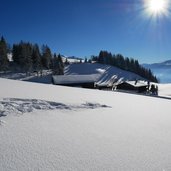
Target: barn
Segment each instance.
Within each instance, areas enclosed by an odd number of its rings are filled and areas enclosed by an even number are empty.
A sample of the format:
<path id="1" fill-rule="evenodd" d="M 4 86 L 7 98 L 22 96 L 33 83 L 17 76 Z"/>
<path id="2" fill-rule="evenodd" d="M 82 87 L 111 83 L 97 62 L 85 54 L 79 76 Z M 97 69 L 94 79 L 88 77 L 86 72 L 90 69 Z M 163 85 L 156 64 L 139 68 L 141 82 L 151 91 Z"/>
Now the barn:
<path id="1" fill-rule="evenodd" d="M 99 79 L 100 75 L 101 74 L 92 74 L 90 75 L 53 75 L 52 78 L 52 83 L 56 85 L 69 86 L 75 87 L 90 88 L 95 88 L 95 82 Z"/>
<path id="2" fill-rule="evenodd" d="M 146 82 L 142 81 L 125 81 L 123 82 L 118 84 L 116 87 L 117 90 L 121 90 L 132 91 L 140 93 L 146 92 L 147 91 L 147 87 L 148 87 Z"/>

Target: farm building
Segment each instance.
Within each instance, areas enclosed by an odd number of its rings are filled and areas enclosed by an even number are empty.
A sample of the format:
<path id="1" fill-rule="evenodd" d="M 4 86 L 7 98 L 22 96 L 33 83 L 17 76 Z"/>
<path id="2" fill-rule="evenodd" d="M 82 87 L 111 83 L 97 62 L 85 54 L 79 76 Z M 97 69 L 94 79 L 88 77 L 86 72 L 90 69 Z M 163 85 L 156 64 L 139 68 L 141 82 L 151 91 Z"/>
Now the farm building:
<path id="1" fill-rule="evenodd" d="M 127 81 L 123 82 L 117 85 L 116 88 L 118 90 L 123 90 L 134 91 L 140 93 L 146 92 L 147 91 L 147 87 L 148 87 L 147 83 L 143 81 Z"/>
<path id="2" fill-rule="evenodd" d="M 95 87 L 95 82 L 99 79 L 100 75 L 101 74 L 92 74 L 90 75 L 53 75 L 52 78 L 52 83 L 56 85 L 70 86 L 75 87 L 91 88 L 95 88 L 94 85 Z"/>

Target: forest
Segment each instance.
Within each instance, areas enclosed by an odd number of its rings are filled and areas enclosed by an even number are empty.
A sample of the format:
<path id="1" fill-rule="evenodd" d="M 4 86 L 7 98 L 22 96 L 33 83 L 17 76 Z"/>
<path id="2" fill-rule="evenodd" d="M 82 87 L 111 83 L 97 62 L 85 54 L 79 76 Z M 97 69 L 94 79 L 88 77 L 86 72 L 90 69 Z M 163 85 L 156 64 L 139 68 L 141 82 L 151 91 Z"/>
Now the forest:
<path id="1" fill-rule="evenodd" d="M 155 82 L 157 83 L 158 81 L 157 77 L 155 76 L 154 75 L 150 69 L 147 69 L 143 67 L 143 66 L 139 64 L 138 60 L 136 60 L 133 58 L 124 57 L 122 54 L 113 54 L 107 51 L 100 51 L 99 55 L 97 56 L 92 56 L 91 59 L 93 61 L 95 61 L 99 63 L 113 66 L 132 72 L 133 72 L 150 81 Z"/>
<path id="2" fill-rule="evenodd" d="M 52 53 L 51 49 L 46 45 L 42 45 L 40 49 L 39 44 L 34 44 L 27 42 L 25 42 L 21 41 L 20 43 L 16 43 L 12 45 L 12 47 L 7 43 L 3 36 L 2 36 L 0 40 L 0 71 L 20 71 L 25 72 L 29 74 L 31 72 L 42 72 L 43 69 L 47 69 L 47 70 L 51 69 L 55 75 L 63 75 L 64 73 L 64 68 L 65 64 L 68 64 L 67 57 L 65 62 L 63 62 L 62 57 L 60 54 Z M 111 52 L 105 51 L 100 51 L 99 55 L 97 56 L 91 56 L 90 60 L 85 59 L 85 62 L 92 62 L 92 61 L 103 64 L 114 66 L 137 74 L 150 81 L 154 82 L 158 82 L 158 79 L 154 75 L 150 69 L 147 69 L 140 65 L 138 61 L 132 58 L 125 57 L 121 54 L 112 54 Z M 8 54 L 12 54 L 12 61 L 9 61 Z"/>

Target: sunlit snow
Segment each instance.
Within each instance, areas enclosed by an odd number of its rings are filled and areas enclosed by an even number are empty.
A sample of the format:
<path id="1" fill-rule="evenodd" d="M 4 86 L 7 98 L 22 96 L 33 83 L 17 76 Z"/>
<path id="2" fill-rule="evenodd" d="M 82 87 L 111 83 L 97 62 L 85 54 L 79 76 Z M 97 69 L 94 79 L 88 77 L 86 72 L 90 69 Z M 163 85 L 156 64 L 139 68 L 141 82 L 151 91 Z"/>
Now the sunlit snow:
<path id="1" fill-rule="evenodd" d="M 164 95 L 168 98 L 162 98 L 109 91 L 92 90 L 33 83 L 4 79 L 0 78 L 0 110 L 5 115 L 0 117 L 0 170 L 4 171 L 33 170 L 49 171 L 64 170 L 80 170 L 120 170 L 127 171 L 136 170 L 141 171 L 148 170 L 152 171 L 161 170 L 167 171 L 171 170 L 171 150 L 170 146 L 171 142 L 171 110 L 170 105 L 171 85 L 159 85 L 159 95 Z"/>

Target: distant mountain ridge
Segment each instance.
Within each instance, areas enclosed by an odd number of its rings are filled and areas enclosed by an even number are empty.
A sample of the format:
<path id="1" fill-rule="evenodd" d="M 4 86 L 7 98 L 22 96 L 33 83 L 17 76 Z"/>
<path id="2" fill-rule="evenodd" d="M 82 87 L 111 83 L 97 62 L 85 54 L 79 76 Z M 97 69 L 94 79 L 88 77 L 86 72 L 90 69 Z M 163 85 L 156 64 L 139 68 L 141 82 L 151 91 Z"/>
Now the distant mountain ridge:
<path id="1" fill-rule="evenodd" d="M 141 65 L 148 69 L 152 69 L 151 70 L 157 77 L 160 81 L 162 83 L 171 83 L 171 60 L 168 60 L 160 63 L 144 64 Z"/>
<path id="2" fill-rule="evenodd" d="M 171 68 L 171 60 L 169 60 L 159 63 L 145 64 L 141 64 L 145 67 L 151 69 L 160 69 L 158 68 L 163 69 L 167 69 Z"/>

